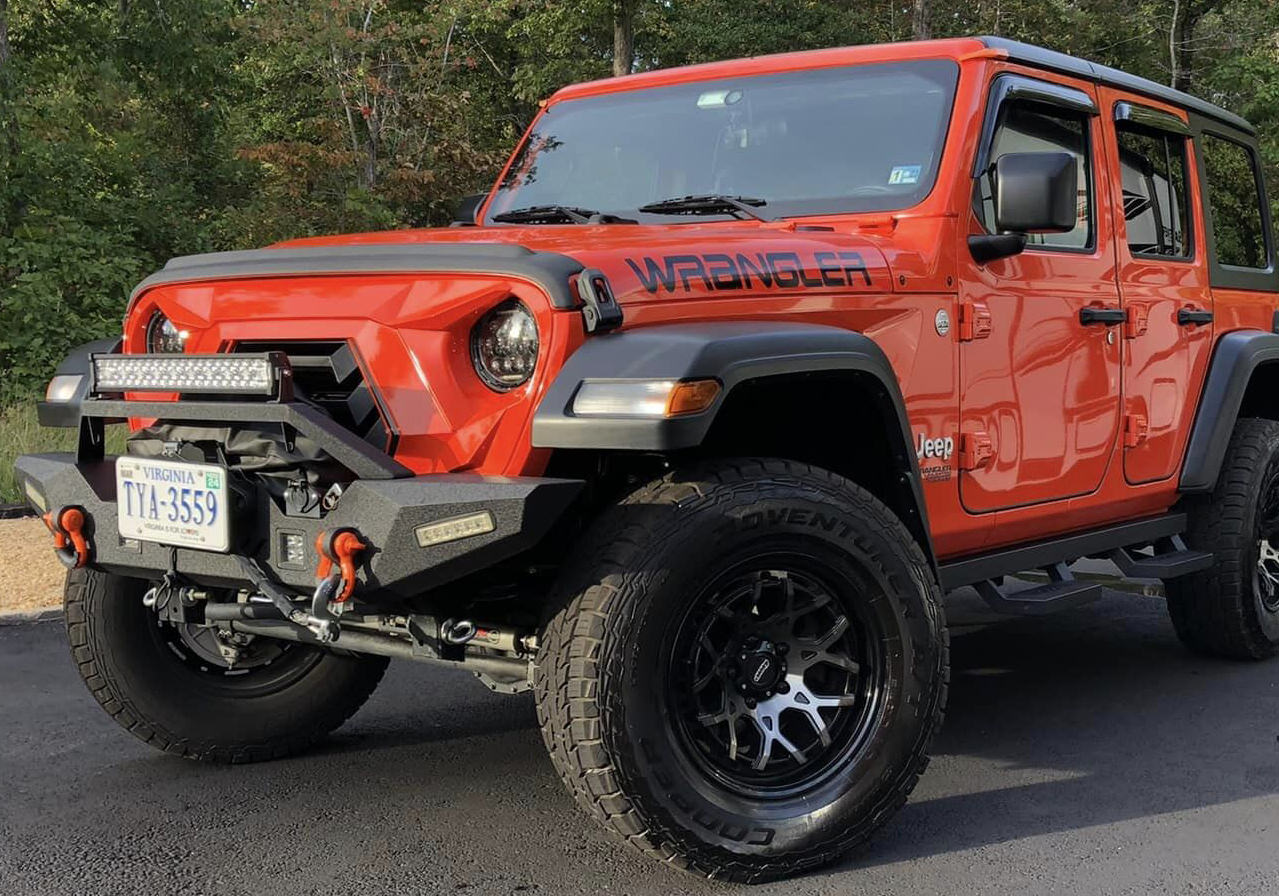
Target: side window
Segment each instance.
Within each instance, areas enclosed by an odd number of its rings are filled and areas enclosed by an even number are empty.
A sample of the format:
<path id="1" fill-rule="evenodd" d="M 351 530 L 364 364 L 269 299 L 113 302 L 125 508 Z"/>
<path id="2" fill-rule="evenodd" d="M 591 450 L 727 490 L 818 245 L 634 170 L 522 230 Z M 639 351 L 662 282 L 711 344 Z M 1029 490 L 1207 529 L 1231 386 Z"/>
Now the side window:
<path id="1" fill-rule="evenodd" d="M 1118 125 L 1118 141 L 1122 180 L 1123 202 L 1127 241 L 1132 254 L 1187 258 L 1191 255 L 1187 185 L 1186 136 L 1126 125 L 1121 121 Z"/>
<path id="2" fill-rule="evenodd" d="M 1000 156 L 1009 153 L 1038 152 L 1069 152 L 1077 158 L 1079 191 L 1077 221 L 1074 229 L 1064 233 L 1030 234 L 1028 245 L 1047 248 L 1088 249 L 1093 245 L 1093 218 L 1091 197 L 1092 169 L 1090 160 L 1089 119 L 1084 115 L 1049 105 L 1022 101 L 1007 104 L 1000 110 L 1000 121 L 993 135 L 989 157 L 992 163 L 991 170 L 978 178 L 974 207 L 977 216 L 988 232 L 995 233 L 993 193 L 993 166 Z"/>
<path id="3" fill-rule="evenodd" d="M 1263 227 L 1255 159 L 1250 149 L 1242 144 L 1210 134 L 1204 134 L 1201 142 L 1207 183 L 1207 195 L 1211 210 L 1216 259 L 1222 265 L 1261 269 L 1268 267 L 1268 254 Z"/>

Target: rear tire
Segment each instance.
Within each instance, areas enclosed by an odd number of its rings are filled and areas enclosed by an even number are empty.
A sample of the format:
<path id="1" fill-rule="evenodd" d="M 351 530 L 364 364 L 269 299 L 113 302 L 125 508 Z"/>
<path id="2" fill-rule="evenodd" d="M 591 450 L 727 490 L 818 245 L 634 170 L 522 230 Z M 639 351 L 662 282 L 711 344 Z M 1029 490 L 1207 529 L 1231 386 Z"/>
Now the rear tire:
<path id="1" fill-rule="evenodd" d="M 83 568 L 68 574 L 65 592 L 66 623 L 73 659 L 92 695 L 118 724 L 155 748 L 172 754 L 210 762 L 239 763 L 279 758 L 307 748 L 349 718 L 372 693 L 387 667 L 387 658 L 346 655 L 289 643 L 271 644 L 262 662 L 231 672 L 201 654 L 141 602 L 149 583 Z"/>
<path id="2" fill-rule="evenodd" d="M 533 671 L 539 719 L 551 757 L 566 786 L 589 813 L 643 852 L 696 873 L 745 883 L 775 879 L 827 864 L 867 837 L 902 806 L 927 764 L 927 748 L 942 719 L 948 681 L 948 644 L 937 582 L 922 551 L 902 522 L 864 489 L 834 474 L 802 464 L 771 460 L 716 463 L 653 482 L 608 511 L 563 578 Z"/>
<path id="3" fill-rule="evenodd" d="M 1245 418 L 1237 423 L 1214 492 L 1189 504 L 1190 527 L 1185 540 L 1190 548 L 1214 552 L 1217 563 L 1210 569 L 1166 583 L 1168 609 L 1178 637 L 1194 652 L 1219 657 L 1258 660 L 1273 656 L 1279 646 L 1279 422 Z"/>

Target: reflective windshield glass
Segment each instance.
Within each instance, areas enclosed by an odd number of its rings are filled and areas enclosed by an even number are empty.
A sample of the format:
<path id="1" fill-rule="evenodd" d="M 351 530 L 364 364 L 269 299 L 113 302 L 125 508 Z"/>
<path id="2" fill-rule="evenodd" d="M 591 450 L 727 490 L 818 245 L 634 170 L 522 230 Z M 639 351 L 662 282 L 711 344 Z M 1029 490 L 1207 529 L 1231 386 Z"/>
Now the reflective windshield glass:
<path id="1" fill-rule="evenodd" d="M 958 75 L 956 63 L 939 60 L 811 70 L 635 90 L 556 103 L 541 117 L 503 182 L 487 215 L 536 206 L 565 206 L 652 222 L 681 220 L 673 215 L 638 213 L 640 205 L 699 193 L 761 198 L 768 216 L 897 210 L 916 204 L 929 193 L 936 176 Z"/>

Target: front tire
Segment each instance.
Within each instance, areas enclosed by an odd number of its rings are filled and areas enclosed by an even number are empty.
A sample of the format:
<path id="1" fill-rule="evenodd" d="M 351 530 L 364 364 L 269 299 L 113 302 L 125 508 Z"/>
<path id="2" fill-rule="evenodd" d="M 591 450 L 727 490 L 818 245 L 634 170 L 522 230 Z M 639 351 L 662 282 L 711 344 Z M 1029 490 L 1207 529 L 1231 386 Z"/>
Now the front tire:
<path id="1" fill-rule="evenodd" d="M 535 666 L 534 680 L 543 735 L 561 777 L 583 808 L 633 845 L 663 860 L 708 876 L 746 882 L 783 877 L 827 863 L 870 835 L 904 803 L 927 764 L 927 748 L 942 719 L 948 680 L 948 645 L 937 583 L 919 546 L 899 519 L 864 489 L 827 471 L 785 461 L 740 461 L 670 475 L 643 488 L 606 513 L 576 567 L 566 572 Z"/>
<path id="2" fill-rule="evenodd" d="M 349 718 L 373 692 L 388 665 L 386 658 L 346 655 L 284 642 L 260 643 L 238 669 L 219 664 L 216 650 L 207 644 L 208 629 L 185 631 L 158 619 L 142 602 L 147 582 L 81 568 L 68 573 L 64 604 L 71 651 L 78 670 L 95 699 L 117 723 L 142 740 L 164 752 L 209 762 L 238 763 L 279 758 L 307 748 Z"/>

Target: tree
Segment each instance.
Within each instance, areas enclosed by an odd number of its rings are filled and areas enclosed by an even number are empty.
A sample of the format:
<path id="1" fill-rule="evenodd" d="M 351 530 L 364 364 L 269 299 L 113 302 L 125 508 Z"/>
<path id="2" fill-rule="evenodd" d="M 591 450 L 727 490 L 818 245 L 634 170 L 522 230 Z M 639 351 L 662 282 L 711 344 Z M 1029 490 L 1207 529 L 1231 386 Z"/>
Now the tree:
<path id="1" fill-rule="evenodd" d="M 634 29 L 637 0 L 614 0 L 613 9 L 614 22 L 613 27 L 613 55 L 612 68 L 614 77 L 632 73 L 634 62 Z"/>
<path id="2" fill-rule="evenodd" d="M 19 150 L 18 122 L 16 112 L 16 96 L 8 28 L 8 0 L 0 0 L 0 193 L 3 199 L 3 206 L 0 210 L 0 236 L 10 236 L 21 211 L 21 203 L 18 191 L 12 188 L 11 180 L 17 167 Z"/>
<path id="3" fill-rule="evenodd" d="M 1173 0 L 1169 31 L 1169 47 L 1170 85 L 1177 89 L 1189 91 L 1194 83 L 1195 35 L 1196 26 L 1207 15 L 1223 5 L 1223 0 Z"/>
<path id="4" fill-rule="evenodd" d="M 912 39 L 917 40 L 926 40 L 932 36 L 930 18 L 930 7 L 929 0 L 914 0 L 912 11 Z"/>

